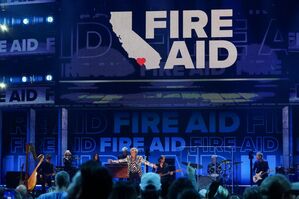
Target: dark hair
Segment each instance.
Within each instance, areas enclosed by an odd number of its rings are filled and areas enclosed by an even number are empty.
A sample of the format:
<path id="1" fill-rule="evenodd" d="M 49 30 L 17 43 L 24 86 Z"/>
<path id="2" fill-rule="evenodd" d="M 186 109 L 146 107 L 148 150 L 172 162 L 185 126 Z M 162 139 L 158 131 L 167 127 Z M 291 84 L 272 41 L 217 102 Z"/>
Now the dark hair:
<path id="1" fill-rule="evenodd" d="M 147 185 L 145 188 L 145 190 L 141 191 L 141 198 L 144 199 L 158 199 L 160 195 L 160 190 L 156 190 L 156 187 L 155 186 L 150 184 L 151 185 Z"/>
<path id="2" fill-rule="evenodd" d="M 178 195 L 178 199 L 200 199 L 200 196 L 198 192 L 196 191 L 194 190 L 196 189 L 187 189 L 183 191 Z"/>
<path id="3" fill-rule="evenodd" d="M 176 199 L 178 195 L 186 189 L 194 189 L 194 188 L 191 181 L 189 179 L 185 178 L 180 178 L 176 180 L 171 184 L 170 188 L 169 186 L 169 191 L 167 197 L 169 199 Z"/>
<path id="4" fill-rule="evenodd" d="M 215 194 L 216 194 L 218 189 L 220 185 L 221 184 L 217 181 L 213 181 L 210 185 L 207 193 L 207 198 L 214 198 Z"/>
<path id="5" fill-rule="evenodd" d="M 110 196 L 109 199 L 120 199 L 118 198 L 127 199 L 136 199 L 137 197 L 137 192 L 135 188 L 131 183 L 125 182 L 117 182 L 114 186 Z"/>
<path id="6" fill-rule="evenodd" d="M 243 199 L 262 199 L 262 195 L 260 191 L 260 188 L 258 187 L 249 187 L 247 188 L 246 188 L 243 194 Z"/>
<path id="7" fill-rule="evenodd" d="M 159 163 L 164 157 L 165 159 L 165 156 L 163 155 L 161 155 L 158 160 Z"/>
<path id="8" fill-rule="evenodd" d="M 265 179 L 260 186 L 261 192 L 264 196 L 267 196 L 264 198 L 282 198 L 284 195 L 284 198 L 289 198 L 285 196 L 288 195 L 290 190 L 291 190 L 291 184 L 288 179 L 284 176 L 280 174 L 275 174 L 277 175 L 270 176 Z"/>
<path id="9" fill-rule="evenodd" d="M 100 198 L 104 199 L 108 198 L 109 195 L 112 190 L 113 183 L 112 178 L 112 177 L 107 169 L 103 167 L 101 167 L 94 161 L 87 161 L 86 163 L 82 164 L 80 171 L 81 171 L 81 193 L 79 198 L 81 199 L 92 198 Z"/>
<path id="10" fill-rule="evenodd" d="M 49 154 L 47 154 L 46 157 L 46 159 L 51 160 L 52 158 L 53 157 Z"/>
<path id="11" fill-rule="evenodd" d="M 95 162 L 100 162 L 99 158 L 99 154 L 97 153 L 96 152 L 93 156 L 92 160 L 97 161 Z M 97 155 L 98 159 L 96 160 L 95 158 Z"/>
<path id="12" fill-rule="evenodd" d="M 58 172 L 55 176 L 55 182 L 59 189 L 60 188 L 65 187 L 67 188 L 69 184 L 70 180 L 70 178 L 69 174 L 65 171 L 62 171 Z"/>

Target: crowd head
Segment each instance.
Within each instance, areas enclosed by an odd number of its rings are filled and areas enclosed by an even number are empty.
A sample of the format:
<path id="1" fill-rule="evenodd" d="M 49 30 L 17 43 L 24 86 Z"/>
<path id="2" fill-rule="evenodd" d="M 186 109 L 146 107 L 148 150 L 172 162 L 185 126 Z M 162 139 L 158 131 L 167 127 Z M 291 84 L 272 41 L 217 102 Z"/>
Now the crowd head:
<path id="1" fill-rule="evenodd" d="M 94 161 L 88 161 L 80 166 L 80 169 L 73 178 L 71 184 L 69 174 L 62 170 L 55 175 L 55 188 L 53 192 L 65 194 L 60 197 L 44 197 L 40 196 L 41 199 L 51 198 L 72 199 L 85 199 L 90 198 L 113 199 L 158 199 L 162 198 L 162 192 L 161 176 L 151 171 L 142 175 L 138 189 L 132 184 L 128 182 L 118 182 L 113 184 L 112 177 L 108 170 L 104 167 L 102 167 Z M 240 198 L 235 195 L 230 195 L 228 190 L 217 181 L 213 181 L 208 188 L 203 191 L 198 189 L 191 180 L 187 178 L 179 178 L 173 181 L 168 190 L 167 195 L 163 197 L 169 199 L 198 199 L 202 198 L 211 199 L 217 199 Z M 253 186 L 246 189 L 243 194 L 243 199 L 270 199 L 274 198 L 281 199 L 291 199 L 294 189 L 299 189 L 299 183 L 291 183 L 285 176 L 278 174 L 266 178 L 259 187 L 257 186 Z M 19 185 L 15 190 L 16 194 L 16 198 L 27 198 L 27 188 L 23 185 Z M 0 189 L 0 199 L 4 197 L 4 189 Z M 137 155 L 137 151 L 131 148 L 130 153 L 135 152 Z M 44 196 L 50 196 L 52 193 L 49 193 Z"/>
<path id="2" fill-rule="evenodd" d="M 112 184 L 113 186 L 112 177 L 106 168 L 99 166 L 96 162 L 92 161 L 89 161 L 81 165 L 80 171 L 75 175 L 73 181 L 70 186 L 68 190 L 69 196 L 70 199 L 77 199 L 94 198 L 95 196 L 99 196 L 104 199 L 108 198 L 112 190 Z"/>

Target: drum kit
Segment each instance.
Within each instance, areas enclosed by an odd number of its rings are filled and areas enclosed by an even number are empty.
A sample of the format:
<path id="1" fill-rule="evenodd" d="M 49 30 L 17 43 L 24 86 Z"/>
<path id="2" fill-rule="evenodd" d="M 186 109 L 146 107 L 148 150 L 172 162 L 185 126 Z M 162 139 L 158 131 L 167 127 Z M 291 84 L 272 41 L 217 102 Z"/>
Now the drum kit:
<path id="1" fill-rule="evenodd" d="M 234 180 L 230 177 L 232 177 L 232 170 L 234 165 L 237 169 L 237 165 L 238 166 L 244 162 L 234 162 L 228 159 L 226 159 L 219 162 L 220 172 L 221 173 L 217 173 L 215 172 L 210 174 L 206 176 L 198 176 L 198 184 L 200 189 L 208 189 L 209 185 L 214 181 L 218 181 L 225 187 L 229 184 L 229 180 Z M 182 162 L 183 165 L 187 165 L 192 167 L 196 169 L 202 169 L 203 167 L 203 165 L 194 163 Z"/>

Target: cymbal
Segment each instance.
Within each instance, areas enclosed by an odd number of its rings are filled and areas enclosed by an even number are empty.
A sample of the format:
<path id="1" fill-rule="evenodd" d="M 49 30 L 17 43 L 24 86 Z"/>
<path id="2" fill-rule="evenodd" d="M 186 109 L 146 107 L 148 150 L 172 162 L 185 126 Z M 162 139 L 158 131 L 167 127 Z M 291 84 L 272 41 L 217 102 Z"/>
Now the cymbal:
<path id="1" fill-rule="evenodd" d="M 194 168 L 201 169 L 204 167 L 200 164 L 192 163 L 190 163 L 190 166 Z M 184 165 L 189 165 L 189 162 L 180 162 Z"/>
<path id="2" fill-rule="evenodd" d="M 227 164 L 231 162 L 231 160 L 227 159 L 228 160 L 223 160 L 219 163 L 222 163 Z"/>

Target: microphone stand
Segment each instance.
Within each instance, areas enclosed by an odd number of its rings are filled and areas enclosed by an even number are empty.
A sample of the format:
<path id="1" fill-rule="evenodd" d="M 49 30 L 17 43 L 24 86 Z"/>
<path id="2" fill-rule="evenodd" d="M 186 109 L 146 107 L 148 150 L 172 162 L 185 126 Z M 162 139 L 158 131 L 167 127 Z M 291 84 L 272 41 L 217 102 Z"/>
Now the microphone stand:
<path id="1" fill-rule="evenodd" d="M 253 170 L 252 172 L 253 164 L 253 157 L 254 159 L 253 151 L 249 151 L 248 157 L 250 161 L 250 184 L 252 187 L 253 183 L 253 178 L 252 180 L 253 172 L 252 174 Z"/>

